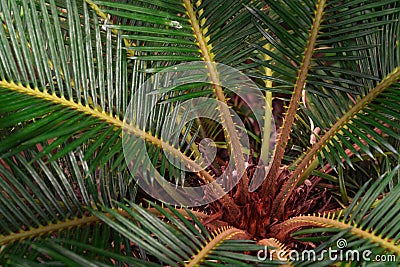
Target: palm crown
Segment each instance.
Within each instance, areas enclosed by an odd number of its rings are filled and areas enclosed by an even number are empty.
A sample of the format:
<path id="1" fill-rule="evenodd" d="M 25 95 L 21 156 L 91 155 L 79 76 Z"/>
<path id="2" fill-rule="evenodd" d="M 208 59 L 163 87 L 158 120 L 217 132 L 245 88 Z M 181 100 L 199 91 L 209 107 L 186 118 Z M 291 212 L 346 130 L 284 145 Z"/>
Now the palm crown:
<path id="1" fill-rule="evenodd" d="M 400 54 L 398 46 L 400 8 L 398 1 L 319 0 L 285 1 L 198 1 L 182 0 L 93 1 L 22 0 L 0 2 L 0 154 L 0 225 L 1 263 L 5 266 L 34 266 L 45 263 L 50 265 L 127 266 L 205 266 L 300 265 L 316 264 L 310 253 L 297 260 L 272 256 L 259 259 L 263 249 L 298 250 L 312 249 L 316 253 L 332 248 L 354 251 L 372 251 L 368 259 L 358 259 L 371 265 L 375 256 L 400 255 L 398 218 L 399 134 L 400 107 L 399 103 Z M 195 210 L 161 203 L 186 204 L 190 194 L 177 195 L 177 188 L 213 185 L 204 195 L 215 199 L 191 205 L 200 207 Z M 317 260 L 321 267 L 339 262 L 357 265 L 356 261 L 346 258 L 331 258 L 327 256 Z M 159 201 L 160 191 L 149 192 L 158 184 L 170 198 Z M 218 177 L 226 177 L 228 182 L 216 182 Z M 248 145 L 242 140 L 248 135 Z M 396 266 L 394 261 L 384 263 Z"/>

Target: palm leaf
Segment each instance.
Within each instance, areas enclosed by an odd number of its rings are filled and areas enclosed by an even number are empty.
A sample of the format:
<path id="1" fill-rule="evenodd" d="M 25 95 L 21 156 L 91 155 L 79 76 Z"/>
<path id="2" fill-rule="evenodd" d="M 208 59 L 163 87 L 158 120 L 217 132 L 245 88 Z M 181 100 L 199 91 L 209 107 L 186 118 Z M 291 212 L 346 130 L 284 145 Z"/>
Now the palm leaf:
<path id="1" fill-rule="evenodd" d="M 389 259 L 386 263 L 382 262 L 382 266 L 393 266 L 398 263 L 395 258 L 389 255 L 400 255 L 400 247 L 398 246 L 399 232 L 399 228 L 395 222 L 398 216 L 396 212 L 398 203 L 397 201 L 400 187 L 397 185 L 388 192 L 388 186 L 398 174 L 398 167 L 381 176 L 381 177 L 372 184 L 368 183 L 358 192 L 352 203 L 346 210 L 335 213 L 301 216 L 292 218 L 279 227 L 285 227 L 286 231 L 281 232 L 281 238 L 291 231 L 300 227 L 311 226 L 324 227 L 324 229 L 320 228 L 298 231 L 297 235 L 317 233 L 323 231 L 329 233 L 337 233 L 331 236 L 331 239 L 319 247 L 315 251 L 319 253 L 330 245 L 340 242 L 346 242 L 344 245 L 330 249 L 344 250 L 343 256 L 346 250 L 358 251 L 360 256 L 365 250 L 372 251 L 365 257 L 359 256 L 358 262 L 362 262 L 367 265 L 374 265 L 373 261 L 377 255 Z M 351 261 L 351 258 L 339 257 L 336 260 L 331 258 L 324 261 L 320 266 L 327 266 L 335 262 L 340 261 L 344 262 Z M 299 261 L 298 266 L 306 266 L 309 258 L 304 258 Z M 313 237 L 304 237 L 303 241 L 308 241 L 313 240 Z M 378 199 L 382 193 L 383 197 Z"/>
<path id="2" fill-rule="evenodd" d="M 269 172 L 270 179 L 277 179 L 277 171 L 281 164 L 292 127 L 295 112 L 301 100 L 305 101 L 303 107 L 304 113 L 297 114 L 298 122 L 292 135 L 293 140 L 302 140 L 305 133 L 312 137 L 317 126 L 321 130 L 319 142 L 309 149 L 304 142 L 292 144 L 302 147 L 305 152 L 291 166 L 295 170 L 282 189 L 274 206 L 275 212 L 279 205 L 281 211 L 295 186 L 309 176 L 318 163 L 317 155 L 321 164 L 327 163 L 334 168 L 338 165 L 344 168 L 345 164 L 353 166 L 352 161 L 346 149 L 357 155 L 364 152 L 373 158 L 372 149 L 383 154 L 387 151 L 396 154 L 397 150 L 392 144 L 397 138 L 398 127 L 394 125 L 398 119 L 394 114 L 399 106 L 394 104 L 382 112 L 374 102 L 382 103 L 379 98 L 387 99 L 386 94 L 396 98 L 393 94 L 398 77 L 394 75 L 386 90 L 372 96 L 375 88 L 380 86 L 375 82 L 380 79 L 382 84 L 389 77 L 388 73 L 396 73 L 397 64 L 392 59 L 390 72 L 385 65 L 384 77 L 376 71 L 372 73 L 365 66 L 371 63 L 371 69 L 378 70 L 377 62 L 370 60 L 371 57 L 388 58 L 385 54 L 387 49 L 373 41 L 376 35 L 384 43 L 389 43 L 395 46 L 398 27 L 396 21 L 399 14 L 398 4 L 391 0 L 380 6 L 373 1 L 360 5 L 356 2 L 349 1 L 343 11 L 336 1 L 319 2 L 316 16 L 322 15 L 318 33 L 312 30 L 309 37 L 298 29 L 298 25 L 306 25 L 314 16 L 309 8 L 314 4 L 310 1 L 305 1 L 298 5 L 291 4 L 269 3 L 268 15 L 256 10 L 250 10 L 265 28 L 258 26 L 266 39 L 259 46 L 269 43 L 271 50 L 262 49 L 272 59 L 268 61 L 260 61 L 264 65 L 273 70 L 276 87 L 271 89 L 283 93 L 282 87 L 289 89 L 288 84 L 293 84 L 291 77 L 297 77 L 296 84 L 278 142 L 274 160 Z M 300 58 L 303 52 L 297 47 L 304 47 L 307 42 L 307 48 L 315 44 L 312 57 L 304 52 L 302 62 Z M 346 119 L 357 106 L 370 97 L 368 104 Z M 264 193 L 267 186 L 275 183 L 271 182 L 263 182 Z M 382 33 L 381 27 L 385 27 L 390 34 Z M 373 16 L 366 15 L 371 11 L 375 12 Z M 339 127 L 340 121 L 347 122 Z M 303 86 L 307 93 L 302 94 Z M 361 149 L 357 152 L 356 145 Z M 289 19 L 287 14 L 293 14 Z M 343 31 L 349 34 L 343 35 Z"/>

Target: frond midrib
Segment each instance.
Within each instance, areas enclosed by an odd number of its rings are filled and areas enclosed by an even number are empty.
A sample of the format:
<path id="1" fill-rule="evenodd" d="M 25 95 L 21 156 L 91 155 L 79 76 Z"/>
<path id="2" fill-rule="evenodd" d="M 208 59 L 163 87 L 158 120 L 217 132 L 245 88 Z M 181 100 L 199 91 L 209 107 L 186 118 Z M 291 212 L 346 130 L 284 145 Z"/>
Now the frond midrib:
<path id="1" fill-rule="evenodd" d="M 328 132 L 319 139 L 307 153 L 299 164 L 290 176 L 288 181 L 283 188 L 281 192 L 285 192 L 289 195 L 290 188 L 293 188 L 302 177 L 303 173 L 312 173 L 307 169 L 310 167 L 316 167 L 318 164 L 314 164 L 314 160 L 317 160 L 318 153 L 329 143 L 331 139 L 335 137 L 338 132 L 366 106 L 370 103 L 386 89 L 389 87 L 399 79 L 400 79 L 400 68 L 396 68 L 394 71 L 387 76 L 373 89 L 366 95 L 362 98 L 349 110 L 330 128 Z"/>
<path id="2" fill-rule="evenodd" d="M 118 118 L 106 113 L 106 112 L 94 109 L 87 105 L 85 106 L 72 100 L 68 100 L 63 97 L 59 97 L 54 94 L 50 94 L 45 91 L 43 92 L 38 89 L 34 89 L 26 87 L 21 84 L 17 84 L 3 80 L 4 81 L 0 81 L 0 87 L 6 88 L 12 91 L 31 96 L 51 102 L 58 105 L 61 105 L 98 119 L 118 128 L 123 129 L 136 136 L 143 137 L 146 141 L 164 149 L 172 154 L 181 158 L 190 166 L 195 170 L 202 170 L 198 173 L 200 177 L 208 182 L 214 181 L 214 178 L 209 173 L 204 170 L 195 162 L 191 160 L 185 155 L 184 155 L 178 150 L 169 144 L 154 136 L 134 126 L 126 124 Z"/>
<path id="3" fill-rule="evenodd" d="M 224 127 L 226 131 L 226 137 L 231 145 L 231 150 L 235 164 L 237 169 L 244 169 L 244 158 L 241 152 L 242 148 L 237 132 L 228 107 L 223 88 L 222 89 L 218 71 L 214 62 L 214 56 L 211 51 L 212 46 L 209 42 L 209 37 L 208 40 L 205 36 L 207 28 L 203 29 L 196 15 L 193 5 L 190 0 L 183 0 L 183 2 L 193 29 L 200 51 L 207 67 L 211 82 L 213 86 L 213 90 L 216 98 L 219 102 L 219 108 Z M 239 182 L 239 190 L 243 196 L 248 193 L 248 178 L 245 171 L 242 178 Z M 201 9 L 199 13 L 203 12 Z M 204 20 L 202 24 L 204 24 Z"/>
<path id="4" fill-rule="evenodd" d="M 232 238 L 235 234 L 243 233 L 243 231 L 235 228 L 226 228 L 216 231 L 216 232 L 213 238 L 204 246 L 202 250 L 197 253 L 190 261 L 186 266 L 189 267 L 196 266 L 206 258 L 208 254 L 210 254 L 212 250 L 214 250 L 219 244 L 225 240 Z"/>
<path id="5" fill-rule="evenodd" d="M 306 81 L 314 52 L 317 38 L 319 35 L 319 30 L 323 17 L 326 1 L 324 0 L 319 0 L 315 8 L 315 14 L 305 49 L 303 58 L 294 87 L 293 94 L 288 107 L 280 133 L 277 140 L 275 153 L 272 162 L 268 176 L 263 185 L 262 189 L 262 193 L 269 193 L 273 195 L 275 194 L 273 187 L 273 185 L 277 183 L 277 175 L 283 159 L 285 151 L 290 135 L 295 118 L 297 113 L 297 109 L 299 105 Z M 275 214 L 278 205 L 275 204 L 273 208 Z M 281 203 L 279 201 L 274 203 Z"/>
<path id="6" fill-rule="evenodd" d="M 93 215 L 87 215 L 89 216 L 84 216 L 80 218 L 75 218 L 64 221 L 62 221 L 55 223 L 51 223 L 47 225 L 35 228 L 32 228 L 26 231 L 14 232 L 8 235 L 0 236 L 0 246 L 10 243 L 28 239 L 35 238 L 48 234 L 59 232 L 63 230 L 80 227 L 102 221 L 99 218 Z"/>
<path id="7" fill-rule="evenodd" d="M 0 235 L 0 246 L 16 242 L 23 240 L 32 239 L 58 232 L 68 229 L 77 228 L 97 223 L 101 223 L 102 221 L 99 217 L 93 214 L 85 215 L 60 221 L 46 225 L 29 229 L 27 230 L 17 232 L 13 232 L 7 235 Z M 202 221 L 206 220 L 209 215 L 205 213 L 193 210 L 189 211 Z M 191 219 L 186 210 L 178 207 L 175 211 L 187 219 Z M 150 213 L 154 214 L 157 216 L 163 216 L 157 209 L 149 207 L 145 209 Z M 113 209 L 118 213 L 126 217 L 130 217 L 128 213 L 122 210 L 118 209 Z M 172 215 L 175 215 L 167 208 L 163 209 Z M 87 206 L 82 206 L 83 210 L 87 211 L 89 210 Z M 105 213 L 105 216 L 112 218 L 112 214 Z M 241 232 L 241 230 L 235 229 L 237 230 Z"/>
<path id="8" fill-rule="evenodd" d="M 331 228 L 336 228 L 340 229 L 345 230 L 350 228 L 350 233 L 354 234 L 361 238 L 368 239 L 373 243 L 377 244 L 382 247 L 400 256 L 400 247 L 391 242 L 384 238 L 366 230 L 364 230 L 356 225 L 350 224 L 345 222 L 339 221 L 340 215 L 335 219 L 334 214 L 327 213 L 329 214 L 318 215 L 320 216 L 311 215 L 301 216 L 295 217 L 290 219 L 284 223 L 284 227 L 290 228 L 293 227 L 297 228 L 301 226 L 319 226 Z"/>

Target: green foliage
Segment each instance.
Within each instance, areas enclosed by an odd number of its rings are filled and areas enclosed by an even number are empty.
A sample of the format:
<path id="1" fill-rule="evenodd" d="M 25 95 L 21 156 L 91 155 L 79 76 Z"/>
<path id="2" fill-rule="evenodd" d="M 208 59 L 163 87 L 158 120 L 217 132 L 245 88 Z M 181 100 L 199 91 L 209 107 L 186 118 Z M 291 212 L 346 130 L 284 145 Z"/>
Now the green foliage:
<path id="1" fill-rule="evenodd" d="M 286 245 L 313 245 L 316 252 L 337 246 L 338 239 L 347 238 L 347 249 L 371 250 L 373 255 L 400 255 L 398 241 L 400 234 L 397 217 L 399 186 L 400 74 L 399 24 L 400 10 L 398 0 L 294 1 L 136 0 L 114 1 L 66 0 L 19 0 L 0 2 L 0 265 L 5 266 L 169 266 L 265 266 L 286 264 L 302 266 L 357 265 L 362 263 L 324 258 L 316 263 L 307 258 L 296 263 L 275 258 L 262 261 L 256 257 L 264 247 L 259 239 L 276 238 Z M 214 214 L 150 203 L 152 199 L 139 189 L 125 163 L 122 138 L 128 105 L 146 79 L 154 79 L 154 74 L 176 64 L 190 61 L 219 62 L 240 70 L 254 80 L 269 99 L 270 93 L 290 107 L 279 133 L 277 152 L 261 189 L 251 193 L 247 190 L 251 172 L 246 172 L 238 186 L 221 200 L 200 209 Z M 137 98 L 135 104 L 140 112 L 151 114 L 151 121 L 145 125 L 131 125 L 130 132 L 145 139 L 147 151 L 139 150 L 135 156 L 144 166 L 133 166 L 134 170 L 144 171 L 151 164 L 172 183 L 193 185 L 214 179 L 208 171 L 186 173 L 170 163 L 163 150 L 171 142 L 160 137 L 161 129 L 171 120 L 166 114 L 187 100 L 202 97 L 216 98 L 238 113 L 244 121 L 253 146 L 246 153 L 254 157 L 262 155 L 262 139 L 248 108 L 238 100 L 236 95 L 217 85 L 219 72 L 207 64 L 212 83 L 185 84 L 168 92 L 161 91 L 157 108 L 152 111 L 145 95 Z M 214 121 L 194 120 L 183 127 L 171 155 L 183 154 L 193 167 L 201 154 L 197 146 L 202 138 L 214 138 L 222 155 L 227 148 L 238 149 L 241 141 L 226 109 L 220 108 L 215 111 L 229 127 L 225 130 Z M 306 181 L 331 196 L 339 210 L 327 210 L 324 216 L 301 216 L 288 208 L 297 198 L 312 202 L 311 196 L 299 195 Z M 214 163 L 213 175 L 223 170 L 225 157 Z M 244 155 L 233 152 L 238 165 L 243 164 Z M 250 232 L 262 228 L 265 235 Z M 386 262 L 387 266 L 397 266 L 397 262 Z M 373 262 L 365 261 L 361 264 L 374 266 Z"/>

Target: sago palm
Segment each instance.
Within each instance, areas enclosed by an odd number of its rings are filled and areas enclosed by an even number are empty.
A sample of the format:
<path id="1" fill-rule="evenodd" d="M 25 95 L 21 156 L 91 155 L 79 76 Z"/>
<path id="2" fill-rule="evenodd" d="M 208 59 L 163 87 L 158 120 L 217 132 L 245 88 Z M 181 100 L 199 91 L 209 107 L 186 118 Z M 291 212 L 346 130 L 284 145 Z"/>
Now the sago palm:
<path id="1" fill-rule="evenodd" d="M 396 256 L 400 255 L 399 184 L 400 74 L 399 24 L 400 10 L 398 0 L 373 1 L 365 0 L 238 1 L 144 0 L 107 1 L 75 0 L 3 0 L 0 5 L 0 178 L 0 257 L 2 266 L 190 266 L 348 265 L 353 266 L 375 264 L 397 266 Z M 356 252 L 365 256 L 357 258 L 344 256 Z M 335 249 L 333 256 L 324 252 Z"/>

